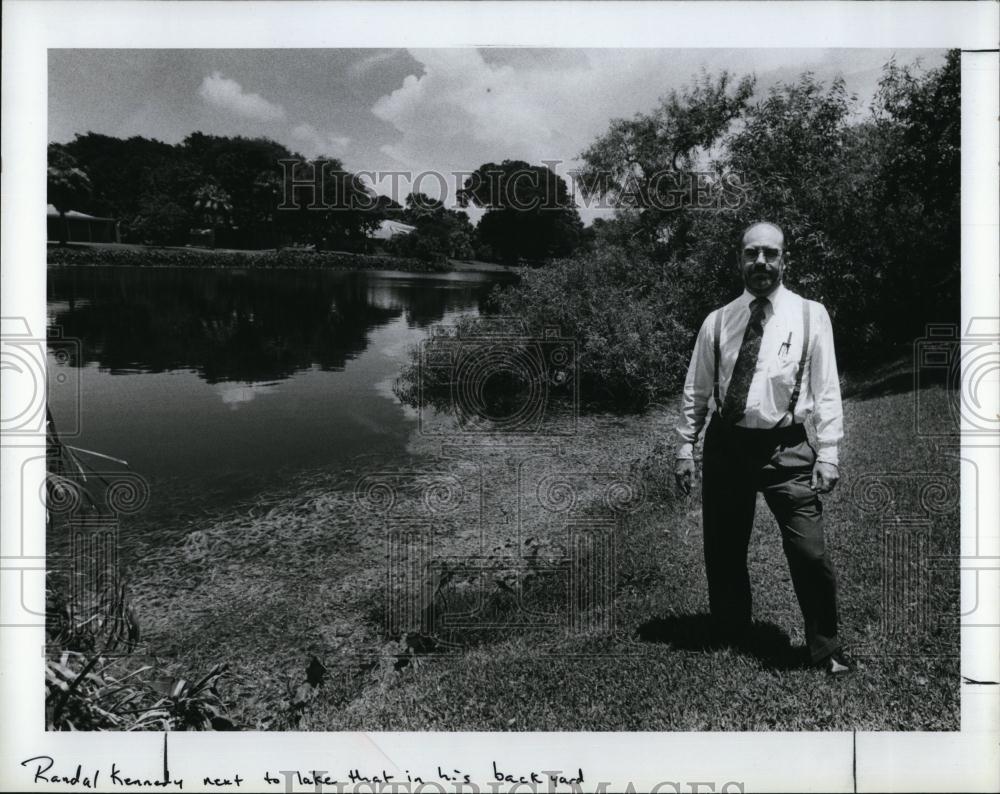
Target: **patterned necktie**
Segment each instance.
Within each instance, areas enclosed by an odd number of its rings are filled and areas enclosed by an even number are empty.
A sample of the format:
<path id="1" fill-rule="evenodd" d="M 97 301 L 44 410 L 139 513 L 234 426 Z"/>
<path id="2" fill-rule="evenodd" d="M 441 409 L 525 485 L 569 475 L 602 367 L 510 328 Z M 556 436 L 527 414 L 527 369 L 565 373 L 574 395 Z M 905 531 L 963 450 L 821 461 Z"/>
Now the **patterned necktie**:
<path id="1" fill-rule="evenodd" d="M 748 392 L 755 371 L 763 333 L 764 310 L 769 301 L 765 298 L 755 298 L 750 305 L 750 316 L 723 403 L 722 418 L 729 424 L 735 424 L 745 415 Z"/>

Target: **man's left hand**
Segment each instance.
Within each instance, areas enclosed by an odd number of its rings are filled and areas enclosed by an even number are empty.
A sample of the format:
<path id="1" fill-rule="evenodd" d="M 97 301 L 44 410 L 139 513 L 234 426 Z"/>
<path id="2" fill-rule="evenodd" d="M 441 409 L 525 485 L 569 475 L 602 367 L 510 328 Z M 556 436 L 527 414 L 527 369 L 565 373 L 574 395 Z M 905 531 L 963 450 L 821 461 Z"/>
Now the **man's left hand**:
<path id="1" fill-rule="evenodd" d="M 839 479 L 839 472 L 837 466 L 827 463 L 817 461 L 814 465 L 812 473 L 811 489 L 820 493 L 828 493 L 832 491 L 836 485 Z"/>

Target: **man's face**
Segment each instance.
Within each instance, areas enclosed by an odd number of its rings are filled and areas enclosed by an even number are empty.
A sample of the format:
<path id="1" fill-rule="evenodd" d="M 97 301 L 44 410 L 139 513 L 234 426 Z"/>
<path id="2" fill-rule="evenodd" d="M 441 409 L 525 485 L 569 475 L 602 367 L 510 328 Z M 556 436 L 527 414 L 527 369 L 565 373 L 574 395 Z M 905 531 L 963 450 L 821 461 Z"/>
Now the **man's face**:
<path id="1" fill-rule="evenodd" d="M 781 231 L 771 226 L 762 224 L 750 228 L 744 236 L 740 253 L 740 267 L 746 289 L 757 297 L 768 296 L 780 283 L 784 268 L 784 241 Z"/>

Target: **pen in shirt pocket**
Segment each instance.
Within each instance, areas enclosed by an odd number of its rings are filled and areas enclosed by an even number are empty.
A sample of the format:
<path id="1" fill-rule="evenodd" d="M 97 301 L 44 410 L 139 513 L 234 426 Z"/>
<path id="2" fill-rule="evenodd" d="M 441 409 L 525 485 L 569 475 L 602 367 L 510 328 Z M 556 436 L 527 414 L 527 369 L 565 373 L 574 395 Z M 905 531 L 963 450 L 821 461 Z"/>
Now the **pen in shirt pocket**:
<path id="1" fill-rule="evenodd" d="M 790 350 L 792 339 L 792 333 L 790 330 L 787 340 L 779 345 L 779 357 L 783 358 L 787 355 Z"/>

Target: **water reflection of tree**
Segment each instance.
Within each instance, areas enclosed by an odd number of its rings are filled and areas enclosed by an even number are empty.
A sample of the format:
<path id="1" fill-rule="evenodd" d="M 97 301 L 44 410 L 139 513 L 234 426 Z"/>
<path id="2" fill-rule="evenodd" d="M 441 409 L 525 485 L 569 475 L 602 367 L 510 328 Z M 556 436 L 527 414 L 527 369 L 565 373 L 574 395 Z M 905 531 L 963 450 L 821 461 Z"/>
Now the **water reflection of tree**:
<path id="1" fill-rule="evenodd" d="M 314 366 L 336 371 L 367 348 L 369 331 L 404 315 L 410 327 L 423 327 L 441 320 L 447 311 L 475 306 L 486 297 L 490 284 L 441 287 L 440 283 L 381 279 L 360 273 L 325 273 L 321 271 L 199 271 L 162 269 L 60 268 L 49 272 L 49 300 L 61 302 L 53 319 L 65 337 L 80 339 L 83 363 L 93 362 L 114 372 L 160 372 L 185 368 L 195 369 L 206 381 L 273 381 Z"/>

